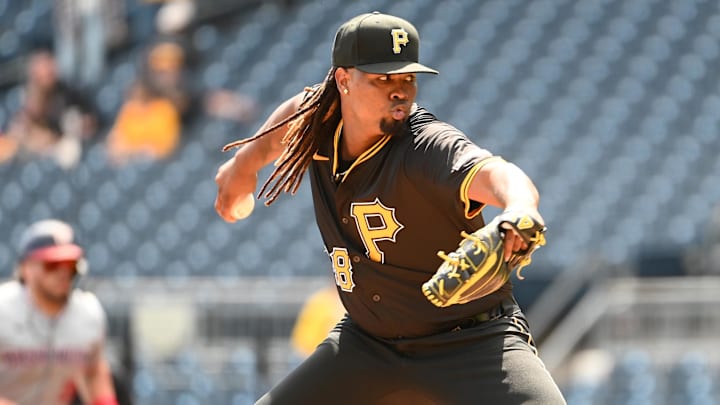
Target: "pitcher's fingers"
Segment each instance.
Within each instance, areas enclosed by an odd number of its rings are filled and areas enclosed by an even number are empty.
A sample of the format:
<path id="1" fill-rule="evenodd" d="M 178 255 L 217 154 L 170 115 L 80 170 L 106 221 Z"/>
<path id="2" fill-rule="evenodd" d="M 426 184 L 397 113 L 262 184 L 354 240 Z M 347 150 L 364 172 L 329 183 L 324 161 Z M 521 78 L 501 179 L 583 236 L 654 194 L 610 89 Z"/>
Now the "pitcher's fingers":
<path id="1" fill-rule="evenodd" d="M 230 207 L 230 205 L 222 203 L 219 197 L 215 201 L 215 209 L 219 216 L 225 221 L 229 223 L 233 223 L 237 221 L 232 214 Z"/>
<path id="2" fill-rule="evenodd" d="M 512 255 L 514 246 L 513 236 L 513 232 L 506 232 L 503 245 L 503 254 L 505 262 L 509 261 Z"/>

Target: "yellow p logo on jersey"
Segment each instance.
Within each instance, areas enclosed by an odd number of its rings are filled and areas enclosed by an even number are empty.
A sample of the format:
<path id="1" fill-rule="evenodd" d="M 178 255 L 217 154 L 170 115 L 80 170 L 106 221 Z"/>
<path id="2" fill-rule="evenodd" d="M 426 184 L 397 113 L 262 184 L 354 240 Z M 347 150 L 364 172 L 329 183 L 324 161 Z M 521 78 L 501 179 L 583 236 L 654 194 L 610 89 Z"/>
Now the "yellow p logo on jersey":
<path id="1" fill-rule="evenodd" d="M 401 45 L 406 46 L 409 41 L 408 34 L 403 28 L 392 29 L 391 33 L 393 40 L 393 54 L 401 54 Z"/>

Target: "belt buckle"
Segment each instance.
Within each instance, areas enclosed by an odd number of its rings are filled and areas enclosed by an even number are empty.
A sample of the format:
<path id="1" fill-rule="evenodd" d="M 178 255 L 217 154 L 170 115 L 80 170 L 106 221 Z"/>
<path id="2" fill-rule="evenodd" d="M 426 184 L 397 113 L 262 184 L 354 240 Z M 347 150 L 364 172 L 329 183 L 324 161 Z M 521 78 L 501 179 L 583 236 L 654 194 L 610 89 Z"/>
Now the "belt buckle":
<path id="1" fill-rule="evenodd" d="M 481 313 L 469 318 L 463 320 L 456 326 L 450 331 L 455 332 L 465 329 L 468 329 L 476 326 L 480 323 L 486 321 L 490 319 L 490 314 L 488 311 Z"/>
<path id="2" fill-rule="evenodd" d="M 503 300 L 494 307 L 484 312 L 478 314 L 470 318 L 462 320 L 458 325 L 451 329 L 452 332 L 456 332 L 464 329 L 468 329 L 474 327 L 480 323 L 492 320 L 498 319 L 504 315 L 505 311 L 506 304 L 506 300 Z"/>
<path id="3" fill-rule="evenodd" d="M 491 309 L 491 310 L 481 313 L 475 316 L 474 319 L 478 321 L 479 322 L 484 322 L 490 320 L 492 317 L 491 312 L 494 312 L 494 309 Z"/>

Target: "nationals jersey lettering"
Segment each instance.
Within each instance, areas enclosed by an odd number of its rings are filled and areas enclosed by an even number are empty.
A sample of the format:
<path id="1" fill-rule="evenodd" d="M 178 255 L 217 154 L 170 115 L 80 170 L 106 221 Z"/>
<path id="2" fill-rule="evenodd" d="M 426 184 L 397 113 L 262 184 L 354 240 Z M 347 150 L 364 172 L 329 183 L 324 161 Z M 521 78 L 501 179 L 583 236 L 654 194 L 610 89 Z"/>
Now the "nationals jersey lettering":
<path id="1" fill-rule="evenodd" d="M 384 253 L 378 246 L 378 241 L 388 241 L 395 242 L 397 233 L 405 227 L 397 221 L 395 214 L 395 208 L 390 208 L 386 206 L 377 198 L 373 202 L 367 203 L 355 202 L 351 204 L 350 212 L 355 221 L 359 233 L 366 250 L 366 256 L 372 260 L 377 262 L 384 263 Z"/>

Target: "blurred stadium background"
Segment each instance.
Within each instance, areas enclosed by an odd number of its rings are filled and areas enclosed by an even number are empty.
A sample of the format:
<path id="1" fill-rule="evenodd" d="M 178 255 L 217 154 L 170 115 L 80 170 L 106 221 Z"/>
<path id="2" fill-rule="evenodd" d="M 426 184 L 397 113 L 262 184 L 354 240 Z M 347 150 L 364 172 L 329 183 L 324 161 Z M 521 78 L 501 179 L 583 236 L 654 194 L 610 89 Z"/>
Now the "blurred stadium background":
<path id="1" fill-rule="evenodd" d="M 196 88 L 230 88 L 255 99 L 261 107 L 256 121 L 240 124 L 199 114 L 183 128 L 181 148 L 169 159 L 161 162 L 141 162 L 116 169 L 107 163 L 103 141 L 144 48 L 160 33 L 133 39 L 108 54 L 102 80 L 89 91 L 106 124 L 86 146 L 78 166 L 66 171 L 47 159 L 13 160 L 0 165 L 0 269 L 10 278 L 19 232 L 32 221 L 54 216 L 73 223 L 87 251 L 91 272 L 83 285 L 96 292 L 109 313 L 111 341 L 108 350 L 116 371 L 136 404 L 248 404 L 300 361 L 288 345 L 289 334 L 301 303 L 331 275 L 314 221 L 307 183 L 295 197 L 284 196 L 270 209 L 259 205 L 250 218 L 232 226 L 221 221 L 213 210 L 215 169 L 229 156 L 219 151 L 229 141 L 250 135 L 278 102 L 325 77 L 333 34 L 342 20 L 375 9 L 413 20 L 423 39 L 420 60 L 441 70 L 438 77 L 420 77 L 419 103 L 464 131 L 479 144 L 515 162 L 532 176 L 542 194 L 541 210 L 549 226 L 548 245 L 537 252 L 523 282 L 516 282 L 515 293 L 528 314 L 543 358 L 571 404 L 720 404 L 720 310 L 720 210 L 720 79 L 720 3 L 714 0 L 489 0 L 251 1 L 197 0 L 205 6 L 198 7 L 183 35 L 194 57 L 190 75 Z M 51 34 L 48 22 L 53 6 L 50 0 L 0 0 L 0 127 L 5 127 L 22 100 L 22 62 L 35 42 Z M 129 24 L 157 11 L 161 4 L 127 0 L 122 11 Z"/>

